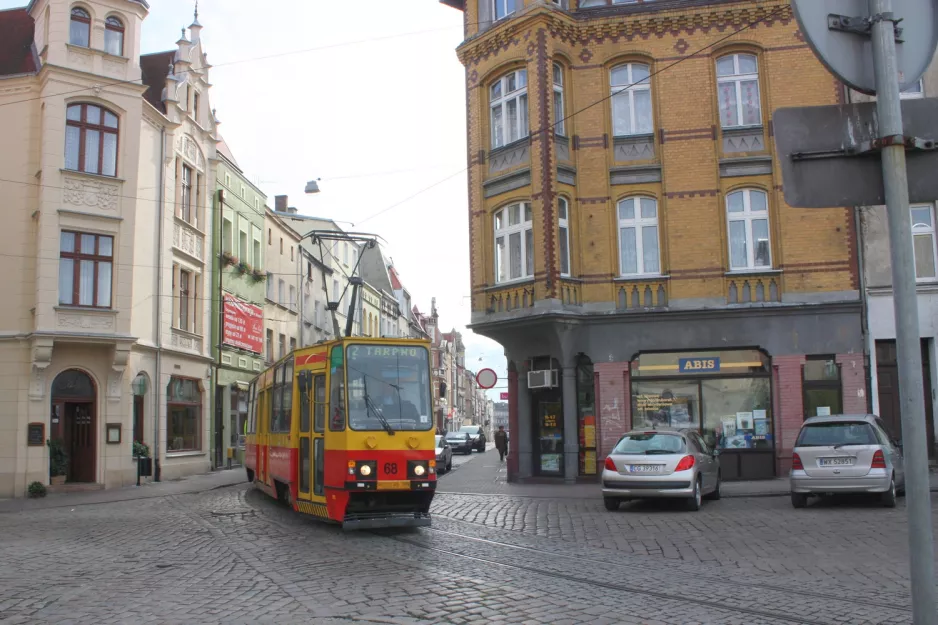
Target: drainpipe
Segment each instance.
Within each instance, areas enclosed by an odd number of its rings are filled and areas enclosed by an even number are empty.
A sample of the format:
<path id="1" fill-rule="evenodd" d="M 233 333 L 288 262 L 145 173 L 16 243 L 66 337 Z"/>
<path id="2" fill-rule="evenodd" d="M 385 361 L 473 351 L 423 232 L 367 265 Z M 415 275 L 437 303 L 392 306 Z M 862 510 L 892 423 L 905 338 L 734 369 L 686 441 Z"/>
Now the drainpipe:
<path id="1" fill-rule="evenodd" d="M 154 438 L 153 453 L 154 459 L 153 482 L 160 482 L 160 415 L 161 363 L 162 348 L 161 341 L 162 320 L 161 315 L 162 291 L 163 233 L 164 229 L 163 216 L 163 209 L 165 177 L 165 141 L 166 135 L 165 128 L 161 128 L 158 195 L 156 215 L 156 227 L 158 239 L 158 257 L 156 265 L 156 296 L 155 301 L 156 323 L 156 354 L 155 379 L 153 386 L 154 404 Z"/>
<path id="2" fill-rule="evenodd" d="M 218 218 L 217 245 L 213 244 L 212 248 L 220 253 L 213 253 L 213 268 L 217 261 L 218 303 L 217 342 L 215 346 L 216 355 L 213 359 L 213 376 L 210 397 L 215 424 L 215 432 L 211 432 L 214 446 L 217 431 L 219 427 L 223 427 L 224 421 L 223 411 L 218 405 L 218 399 L 217 387 L 219 382 L 222 351 L 224 320 L 223 268 L 220 256 L 224 244 L 223 231 L 223 214 L 225 197 L 224 190 L 219 189 L 213 200 L 217 199 L 217 209 L 213 218 Z M 219 456 L 216 448 L 212 463 L 216 469 L 221 468 L 223 461 Z M 221 441 L 224 447 L 224 436 Z M 232 233 L 234 226 L 234 219 L 232 225 Z"/>

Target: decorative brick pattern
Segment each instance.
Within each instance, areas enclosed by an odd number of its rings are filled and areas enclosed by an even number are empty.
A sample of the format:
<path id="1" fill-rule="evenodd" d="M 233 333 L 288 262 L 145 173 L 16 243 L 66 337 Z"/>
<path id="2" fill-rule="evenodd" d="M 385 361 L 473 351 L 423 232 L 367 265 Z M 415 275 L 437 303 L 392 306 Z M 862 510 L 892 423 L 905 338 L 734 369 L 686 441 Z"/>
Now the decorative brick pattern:
<path id="1" fill-rule="evenodd" d="M 599 425 L 600 438 L 597 453 L 598 459 L 602 460 L 612 449 L 620 438 L 631 426 L 630 375 L 629 362 L 624 362 L 596 363 L 594 369 L 598 382 L 597 404 L 598 408 L 597 420 Z"/>
<path id="2" fill-rule="evenodd" d="M 841 371 L 843 406 L 844 414 L 861 414 L 866 413 L 870 410 L 866 389 L 866 369 L 865 364 L 866 360 L 864 354 L 841 354 L 836 356 L 836 362 L 840 365 Z"/>
<path id="3" fill-rule="evenodd" d="M 778 475 L 783 476 L 790 472 L 792 448 L 804 419 L 803 392 L 802 382 L 805 357 L 801 355 L 774 357 L 772 363 L 774 371 L 773 380 L 773 395 L 775 407 L 774 432 L 776 448 Z"/>

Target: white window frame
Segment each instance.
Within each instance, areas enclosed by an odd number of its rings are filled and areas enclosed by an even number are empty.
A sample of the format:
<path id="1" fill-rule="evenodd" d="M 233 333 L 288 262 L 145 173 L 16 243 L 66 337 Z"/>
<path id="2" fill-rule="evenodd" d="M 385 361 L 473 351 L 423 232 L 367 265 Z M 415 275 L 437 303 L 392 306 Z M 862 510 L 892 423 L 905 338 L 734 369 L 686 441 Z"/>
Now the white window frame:
<path id="1" fill-rule="evenodd" d="M 761 106 L 761 84 L 759 78 L 759 59 L 757 55 L 749 53 L 740 52 L 722 56 L 716 60 L 717 64 L 727 58 L 733 58 L 734 70 L 733 75 L 719 76 L 717 71 L 717 89 L 718 111 L 721 127 L 725 129 L 759 127 L 763 125 L 763 114 Z M 743 124 L 743 108 L 742 83 L 753 80 L 756 82 L 757 96 L 757 108 L 759 115 L 759 121 L 754 124 Z M 726 83 L 733 83 L 735 88 L 737 124 L 731 125 L 725 125 L 720 112 L 722 107 L 720 101 L 720 86 Z M 755 61 L 756 73 L 740 73 L 740 57 L 750 57 Z"/>
<path id="2" fill-rule="evenodd" d="M 492 14 L 496 21 L 510 16 L 517 10 L 518 4 L 523 2 L 523 0 L 492 0 Z"/>
<path id="3" fill-rule="evenodd" d="M 916 264 L 914 254 L 914 240 L 916 236 L 929 235 L 932 241 L 932 258 L 933 265 L 936 269 L 936 275 L 920 277 L 918 275 L 916 265 L 916 282 L 933 282 L 938 281 L 938 237 L 936 237 L 935 217 L 936 215 L 933 204 L 915 204 L 910 206 L 910 218 L 912 209 L 919 209 L 926 208 L 929 210 L 931 225 L 921 224 L 916 224 L 914 219 L 910 219 L 911 223 L 913 242 L 913 264 Z"/>
<path id="4" fill-rule="evenodd" d="M 565 123 L 566 125 L 564 99 L 564 67 L 559 63 L 555 62 L 552 69 L 553 89 L 553 100 L 554 124 L 553 130 L 556 135 L 566 136 Z"/>
<path id="5" fill-rule="evenodd" d="M 531 267 L 528 267 L 528 233 L 532 233 L 532 245 L 533 243 L 533 210 L 529 202 L 518 202 L 503 207 L 493 214 L 494 246 L 494 269 L 495 281 L 498 285 L 534 278 L 534 263 L 532 258 Z M 511 262 L 510 237 L 514 234 L 519 234 L 521 266 L 519 276 L 511 277 Z M 498 238 L 504 239 L 505 252 L 508 256 L 506 264 L 506 277 L 500 276 L 501 255 L 498 249 Z M 511 209 L 516 207 L 519 211 L 519 223 L 509 226 Z M 498 228 L 499 216 L 503 216 L 503 228 Z"/>
<path id="6" fill-rule="evenodd" d="M 566 243 L 566 254 L 564 258 L 563 253 L 563 247 L 558 248 L 561 253 L 560 274 L 564 277 L 569 277 L 572 273 L 570 223 L 570 203 L 565 196 L 558 197 L 558 234 L 560 241 Z M 564 261 L 566 261 L 566 271 L 564 271 Z"/>
<path id="7" fill-rule="evenodd" d="M 489 85 L 491 140 L 491 149 L 497 149 L 529 137 L 527 73 L 527 69 L 518 69 L 505 74 Z M 510 102 L 516 102 L 516 107 L 514 125 L 518 132 L 518 136 L 508 136 L 508 111 Z M 513 77 L 516 86 L 513 91 L 508 92 L 509 81 Z M 496 110 L 500 111 L 501 117 L 500 127 L 496 122 Z M 500 95 L 493 98 L 493 91 L 497 84 Z M 497 133 L 501 130 L 501 140 Z"/>
<path id="8" fill-rule="evenodd" d="M 295 285 L 289 285 L 289 307 L 291 311 L 297 311 L 297 293 Z"/>
<path id="9" fill-rule="evenodd" d="M 650 128 L 640 131 L 637 127 L 637 120 L 635 102 L 635 94 L 639 92 L 648 92 L 651 105 L 651 85 L 650 81 L 651 71 L 650 65 L 638 62 L 621 64 L 612 68 L 609 75 L 609 81 L 611 93 L 610 104 L 612 115 L 612 128 L 615 136 L 635 136 L 653 134 L 654 130 L 653 107 Z M 628 99 L 630 117 L 629 122 L 629 131 L 624 134 L 616 134 L 615 129 L 616 122 L 615 115 L 615 100 L 620 94 L 624 94 Z M 633 72 L 635 67 L 644 67 L 648 72 L 648 77 L 639 82 L 633 80 Z M 616 70 L 626 69 L 627 75 L 626 84 L 617 85 L 613 81 Z"/>
<path id="10" fill-rule="evenodd" d="M 724 208 L 727 218 L 727 240 L 728 264 L 731 272 L 747 272 L 772 270 L 773 265 L 773 257 L 771 245 L 771 222 L 769 216 L 769 196 L 764 190 L 753 188 L 736 189 L 726 195 Z M 746 248 L 746 266 L 733 267 L 732 262 L 732 237 L 730 224 L 737 221 L 745 222 Z M 756 266 L 755 261 L 756 247 L 753 232 L 753 221 L 766 220 L 768 251 L 768 264 Z M 729 206 L 730 197 L 737 194 L 742 194 L 744 211 L 740 213 L 729 213 Z M 751 207 L 751 198 L 753 193 L 761 194 L 765 199 L 765 211 L 753 211 Z"/>
<path id="11" fill-rule="evenodd" d="M 913 86 L 908 88 L 904 91 L 900 91 L 900 99 L 921 99 L 925 97 L 923 78 L 920 78 Z"/>
<path id="12" fill-rule="evenodd" d="M 620 199 L 616 205 L 617 230 L 615 234 L 619 256 L 619 277 L 654 276 L 661 276 L 661 234 L 659 222 L 660 207 L 657 198 L 646 195 L 634 195 Z M 625 228 L 631 228 L 635 229 L 636 253 L 636 273 L 627 273 L 623 271 L 623 252 L 621 244 L 622 240 L 621 231 Z M 647 227 L 655 227 L 658 245 L 657 253 L 658 257 L 658 269 L 654 271 L 647 271 L 645 267 L 644 250 L 644 239 L 643 230 Z M 641 214 L 641 200 L 651 200 L 655 205 L 655 218 L 643 218 Z M 620 219 L 620 211 L 622 204 L 633 201 L 633 219 Z"/>

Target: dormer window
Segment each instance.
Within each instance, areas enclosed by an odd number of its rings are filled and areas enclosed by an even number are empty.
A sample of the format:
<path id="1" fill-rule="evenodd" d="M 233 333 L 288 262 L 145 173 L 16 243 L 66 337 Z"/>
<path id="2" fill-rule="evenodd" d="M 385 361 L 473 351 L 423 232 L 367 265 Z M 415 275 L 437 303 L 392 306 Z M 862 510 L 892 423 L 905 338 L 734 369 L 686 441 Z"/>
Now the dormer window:
<path id="1" fill-rule="evenodd" d="M 69 44 L 84 47 L 90 47 L 90 28 L 91 22 L 90 15 L 86 10 L 79 7 L 75 7 L 71 11 Z"/>
<path id="2" fill-rule="evenodd" d="M 123 56 L 124 32 L 124 25 L 118 18 L 111 16 L 106 19 L 105 26 L 105 52 L 115 56 Z"/>

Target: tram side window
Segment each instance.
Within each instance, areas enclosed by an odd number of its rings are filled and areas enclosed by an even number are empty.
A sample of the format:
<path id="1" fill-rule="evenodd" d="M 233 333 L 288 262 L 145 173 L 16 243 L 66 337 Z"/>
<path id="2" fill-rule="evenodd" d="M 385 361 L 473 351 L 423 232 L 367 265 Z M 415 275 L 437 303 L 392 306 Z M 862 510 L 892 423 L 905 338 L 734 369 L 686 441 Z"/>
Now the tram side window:
<path id="1" fill-rule="evenodd" d="M 298 386 L 299 390 L 300 410 L 300 433 L 308 433 L 310 430 L 311 408 L 311 390 L 309 386 L 309 381 L 308 372 L 300 372 L 298 378 L 299 382 Z"/>
<path id="2" fill-rule="evenodd" d="M 344 356 L 341 346 L 335 346 L 332 350 L 330 361 L 330 409 L 331 413 L 330 422 L 330 430 L 335 431 L 344 431 L 345 427 L 346 411 L 345 401 Z"/>
<path id="3" fill-rule="evenodd" d="M 249 391 L 249 404 L 248 411 L 247 434 L 253 434 L 256 432 L 256 381 L 250 384 Z"/>
<path id="4" fill-rule="evenodd" d="M 270 423 L 269 432 L 274 433 L 282 432 L 280 424 L 282 411 L 282 396 L 281 391 L 283 379 L 283 367 L 279 366 L 275 369 L 274 376 L 274 382 L 269 392 L 272 392 L 272 407 L 270 417 Z"/>
<path id="5" fill-rule="evenodd" d="M 323 432 L 325 428 L 326 400 L 326 396 L 325 375 L 317 375 L 314 379 L 314 432 Z"/>
<path id="6" fill-rule="evenodd" d="M 281 406 L 281 417 L 280 422 L 281 432 L 288 433 L 291 431 L 292 420 L 293 392 L 294 381 L 293 376 L 293 363 L 291 358 L 284 366 L 281 390 L 282 395 Z"/>

